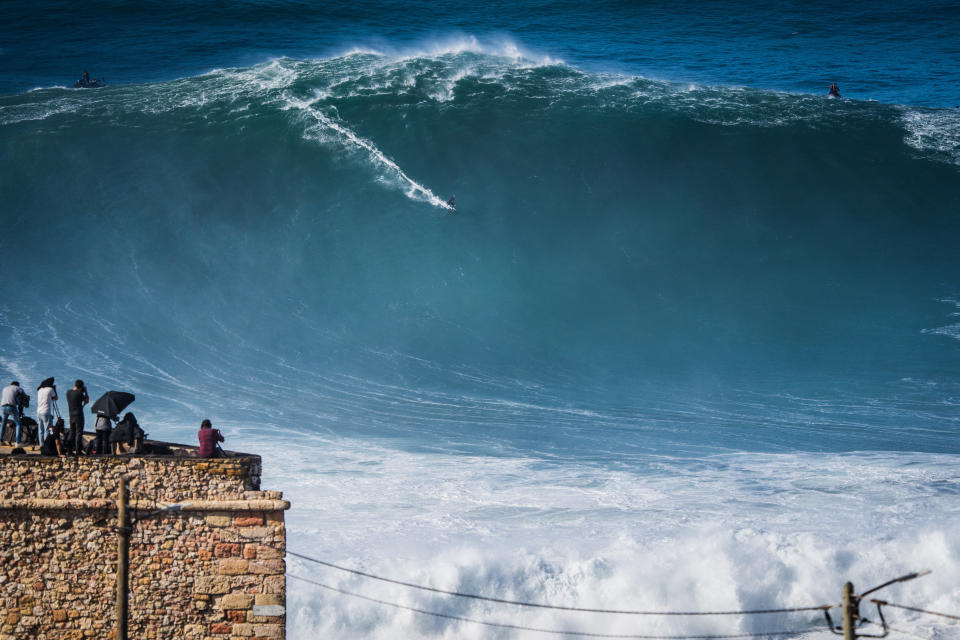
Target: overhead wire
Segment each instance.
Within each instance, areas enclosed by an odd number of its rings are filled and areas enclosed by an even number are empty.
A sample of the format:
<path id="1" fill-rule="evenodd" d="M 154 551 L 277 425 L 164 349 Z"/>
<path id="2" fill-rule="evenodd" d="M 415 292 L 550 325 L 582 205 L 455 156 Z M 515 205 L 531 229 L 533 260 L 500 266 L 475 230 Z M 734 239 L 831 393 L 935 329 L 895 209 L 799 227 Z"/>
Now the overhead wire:
<path id="1" fill-rule="evenodd" d="M 936 612 L 915 607 L 888 602 L 883 600 L 874 599 L 870 599 L 870 602 L 883 606 L 893 607 L 912 611 L 946 618 L 956 620 L 960 620 L 960 615 L 947 614 L 940 612 Z"/>
<path id="2" fill-rule="evenodd" d="M 435 588 L 385 577 L 345 567 L 286 549 L 286 554 L 318 564 L 363 577 L 425 591 L 464 598 L 535 608 L 568 611 L 627 615 L 668 616 L 748 615 L 816 611 L 838 607 L 838 604 L 813 606 L 744 610 L 694 611 L 665 611 L 608 609 L 576 607 L 519 601 Z"/>
<path id="3" fill-rule="evenodd" d="M 922 570 L 924 571 L 913 572 L 890 580 L 868 590 L 863 592 L 859 596 L 861 599 L 874 592 L 896 583 L 909 581 L 919 577 L 925 576 L 930 574 L 931 570 Z"/>
<path id="4" fill-rule="evenodd" d="M 615 638 L 645 640 L 716 640 L 776 636 L 799 636 L 816 631 L 816 629 L 806 630 L 780 631 L 734 634 L 672 635 L 618 634 L 607 634 L 591 632 L 550 629 L 505 623 L 499 623 L 436 612 L 382 600 L 335 587 L 307 578 L 293 574 L 287 573 L 287 577 L 302 581 L 340 594 L 399 609 L 436 617 L 491 627 L 535 632 L 549 634 L 596 638 Z"/>
<path id="5" fill-rule="evenodd" d="M 248 540 L 257 541 L 262 545 L 273 548 L 288 555 L 321 565 L 363 577 L 401 586 L 439 594 L 490 602 L 535 608 L 579 612 L 628 615 L 699 616 L 724 615 L 747 615 L 820 611 L 839 607 L 839 604 L 829 604 L 813 606 L 736 610 L 698 611 L 665 611 L 610 609 L 577 607 L 520 601 L 436 588 L 386 577 L 346 567 L 304 554 L 268 544 L 257 538 L 247 536 L 240 532 L 236 532 L 239 537 Z"/>

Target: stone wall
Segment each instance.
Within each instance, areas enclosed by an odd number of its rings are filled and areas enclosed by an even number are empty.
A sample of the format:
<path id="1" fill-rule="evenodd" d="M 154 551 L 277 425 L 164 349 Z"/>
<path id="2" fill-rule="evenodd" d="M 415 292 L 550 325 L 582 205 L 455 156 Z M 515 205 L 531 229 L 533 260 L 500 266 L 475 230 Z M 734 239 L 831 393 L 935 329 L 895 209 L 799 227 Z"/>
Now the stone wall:
<path id="1" fill-rule="evenodd" d="M 131 488 L 129 512 L 134 521 L 130 538 L 129 638 L 148 639 L 277 639 L 285 636 L 285 543 L 284 510 L 290 507 L 279 492 L 259 491 L 260 458 L 254 455 L 208 460 L 174 457 L 95 457 L 76 460 L 30 456 L 0 456 L 0 640 L 111 638 L 115 631 L 117 528 L 116 494 L 120 475 L 128 477 Z M 173 502 L 181 504 L 180 510 L 156 513 L 157 509 Z"/>
<path id="2" fill-rule="evenodd" d="M 244 499 L 244 491 L 260 490 L 260 456 L 241 455 L 232 457 L 209 459 L 180 456 L 116 456 L 64 458 L 25 455 L 0 457 L 0 501 L 15 499 L 77 499 L 85 501 L 114 500 L 119 476 L 134 474 L 137 478 L 136 491 L 140 494 L 168 502 L 203 499 L 209 500 Z"/>

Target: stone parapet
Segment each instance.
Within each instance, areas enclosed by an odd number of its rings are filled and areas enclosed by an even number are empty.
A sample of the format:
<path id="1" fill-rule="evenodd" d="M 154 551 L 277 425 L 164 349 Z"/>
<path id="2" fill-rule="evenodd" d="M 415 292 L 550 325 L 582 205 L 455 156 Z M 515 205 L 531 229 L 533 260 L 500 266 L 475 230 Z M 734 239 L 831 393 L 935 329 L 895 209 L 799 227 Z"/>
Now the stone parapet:
<path id="1" fill-rule="evenodd" d="M 23 510 L 53 510 L 80 511 L 101 510 L 116 511 L 116 501 L 112 499 L 98 499 L 87 501 L 76 499 L 23 499 L 21 500 L 0 500 L 0 511 Z M 168 503 L 179 505 L 178 510 L 184 512 L 204 512 L 208 511 L 241 512 L 283 511 L 290 508 L 290 501 L 273 499 L 252 500 L 199 500 L 180 503 Z M 136 510 L 150 511 L 168 505 L 163 502 L 157 502 L 140 499 L 129 501 L 128 508 Z"/>
<path id="2" fill-rule="evenodd" d="M 77 499 L 85 501 L 114 498 L 119 475 L 139 477 L 137 492 L 155 501 L 178 502 L 189 500 L 244 500 L 246 491 L 260 490 L 261 458 L 254 455 L 239 455 L 226 458 L 204 459 L 179 456 L 99 456 L 72 458 L 6 455 L 0 458 L 0 500 L 33 499 Z"/>

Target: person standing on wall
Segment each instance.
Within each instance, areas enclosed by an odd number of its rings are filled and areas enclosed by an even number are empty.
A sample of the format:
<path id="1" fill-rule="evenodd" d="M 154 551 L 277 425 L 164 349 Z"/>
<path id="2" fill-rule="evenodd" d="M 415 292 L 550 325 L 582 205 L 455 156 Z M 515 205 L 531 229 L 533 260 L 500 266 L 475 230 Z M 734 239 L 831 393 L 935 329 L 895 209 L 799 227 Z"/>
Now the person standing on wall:
<path id="1" fill-rule="evenodd" d="M 72 450 L 75 457 L 79 457 L 83 449 L 83 437 L 84 423 L 83 408 L 89 401 L 89 397 L 84 382 L 79 379 L 75 381 L 75 386 L 67 392 L 67 400 L 70 424 L 70 429 L 65 447 L 68 451 Z"/>
<path id="2" fill-rule="evenodd" d="M 220 449 L 217 443 L 225 441 L 220 431 L 212 428 L 212 422 L 208 419 L 203 419 L 198 435 L 200 445 L 198 455 L 201 458 L 210 458 L 219 457 L 220 453 Z"/>
<path id="3" fill-rule="evenodd" d="M 2 392 L 2 411 L 0 411 L 2 418 L 0 422 L 0 437 L 2 437 L 2 429 L 5 425 L 8 417 L 12 417 L 15 427 L 12 444 L 18 444 L 23 441 L 24 434 L 22 433 L 21 416 L 21 406 L 23 405 L 26 394 L 20 386 L 18 381 L 12 381 Z"/>
<path id="4" fill-rule="evenodd" d="M 53 383 L 53 378 L 44 381 L 38 389 L 38 396 L 37 419 L 39 427 L 39 443 L 43 443 L 47 435 L 47 429 L 53 425 L 53 404 L 58 398 L 56 391 L 56 387 Z"/>
<path id="5" fill-rule="evenodd" d="M 101 455 L 107 455 L 110 451 L 110 446 L 109 441 L 112 428 L 112 421 L 117 418 L 98 413 L 95 424 L 96 443 L 95 441 L 96 454 Z"/>

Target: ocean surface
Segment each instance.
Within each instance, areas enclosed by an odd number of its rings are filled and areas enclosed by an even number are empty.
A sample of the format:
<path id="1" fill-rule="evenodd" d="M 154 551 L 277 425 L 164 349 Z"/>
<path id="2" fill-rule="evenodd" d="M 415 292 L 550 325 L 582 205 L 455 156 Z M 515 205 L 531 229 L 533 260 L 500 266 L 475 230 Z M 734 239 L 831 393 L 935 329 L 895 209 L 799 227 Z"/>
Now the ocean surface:
<path id="1" fill-rule="evenodd" d="M 594 608 L 692 611 L 791 607 L 837 603 L 846 579 L 860 591 L 916 569 L 934 573 L 876 593 L 892 602 L 960 615 L 960 10 L 955 3 L 737 3 L 187 2 L 9 2 L 0 21 L 0 230 L 5 287 L 0 302 L 0 380 L 19 379 L 29 390 L 52 374 L 63 390 L 82 377 L 96 396 L 109 388 L 136 392 L 134 410 L 152 438 L 191 441 L 205 416 L 226 433 L 227 447 L 264 456 L 264 486 L 290 497 L 289 549 L 337 564 L 403 581 L 506 599 Z M 528 609 L 419 591 L 288 558 L 288 590 L 288 638 L 525 639 L 561 636 L 519 628 L 611 635 L 829 637 L 820 612 L 718 617 L 644 617 Z M 960 639 L 956 620 L 886 608 L 895 638 Z M 85 68 L 109 86 L 92 90 L 71 88 Z M 825 97 L 834 81 L 845 98 Z"/>

